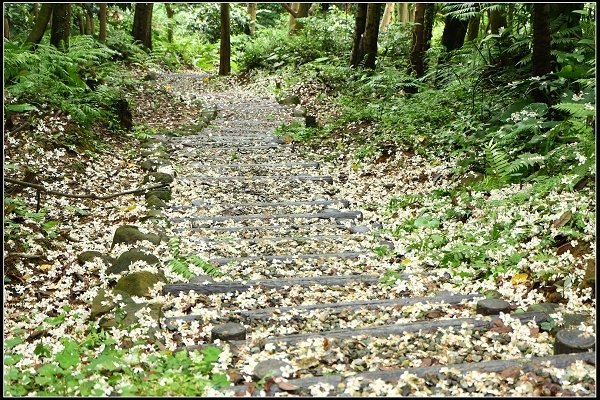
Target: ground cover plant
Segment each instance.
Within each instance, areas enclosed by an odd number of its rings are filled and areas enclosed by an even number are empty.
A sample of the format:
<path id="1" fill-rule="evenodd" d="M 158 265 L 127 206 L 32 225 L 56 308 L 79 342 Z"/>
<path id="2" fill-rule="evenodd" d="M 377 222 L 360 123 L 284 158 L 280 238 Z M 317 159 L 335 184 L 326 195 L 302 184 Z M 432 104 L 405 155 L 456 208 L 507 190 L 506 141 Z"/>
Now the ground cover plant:
<path id="1" fill-rule="evenodd" d="M 231 396 L 237 393 L 323 395 L 595 395 L 595 364 L 578 362 L 563 368 L 515 372 L 454 374 L 452 368 L 425 378 L 407 372 L 399 381 L 349 379 L 344 387 L 318 383 L 302 389 L 292 379 L 385 370 L 553 356 L 557 331 L 567 327 L 595 337 L 596 163 L 595 4 L 425 4 L 257 3 L 8 4 L 4 8 L 4 390 L 4 396 Z M 232 227 L 273 229 L 270 220 L 242 221 L 242 216 L 283 213 L 265 207 L 271 200 L 261 187 L 276 193 L 274 200 L 291 202 L 287 213 L 339 212 L 333 204 L 314 209 L 300 200 L 309 190 L 266 170 L 265 164 L 319 161 L 319 175 L 332 176 L 333 186 L 309 183 L 311 200 L 346 199 L 348 208 L 361 210 L 362 225 L 371 229 L 363 238 L 338 237 L 324 219 L 294 222 L 267 239 L 255 232 L 227 231 Z M 477 298 L 505 298 L 515 314 L 502 313 L 491 331 L 478 332 L 465 325 L 439 331 L 349 339 L 311 337 L 292 345 L 269 338 L 358 329 L 474 317 Z M 226 284 L 254 280 L 365 274 L 377 275 L 377 286 L 358 281 L 353 287 L 286 286 L 284 291 L 261 285 L 236 293 L 162 292 L 172 284 Z M 456 304 L 423 303 L 335 312 L 317 308 L 306 312 L 275 311 L 266 322 L 241 319 L 240 313 L 358 301 L 369 302 L 446 293 L 479 296 Z M 258 127 L 272 130 L 291 153 L 223 147 L 218 136 L 245 125 L 240 141 Z M 244 323 L 249 346 L 236 347 L 213 337 L 214 326 L 230 321 Z M 369 255 L 324 262 L 313 258 L 269 261 L 268 256 L 364 251 Z M 256 164 L 239 173 L 238 180 L 215 182 L 224 172 L 210 163 L 242 164 L 249 159 Z M 257 367 L 274 360 L 283 364 L 281 377 L 257 374 Z M 518 314 L 551 308 L 545 321 L 519 322 Z M 202 149 L 188 135 L 199 135 L 212 144 Z M 298 169 L 289 173 L 302 176 L 314 173 Z M 172 323 L 181 314 L 195 318 Z M 352 224 L 336 220 L 346 230 Z M 245 181 L 256 176 L 265 182 Z"/>

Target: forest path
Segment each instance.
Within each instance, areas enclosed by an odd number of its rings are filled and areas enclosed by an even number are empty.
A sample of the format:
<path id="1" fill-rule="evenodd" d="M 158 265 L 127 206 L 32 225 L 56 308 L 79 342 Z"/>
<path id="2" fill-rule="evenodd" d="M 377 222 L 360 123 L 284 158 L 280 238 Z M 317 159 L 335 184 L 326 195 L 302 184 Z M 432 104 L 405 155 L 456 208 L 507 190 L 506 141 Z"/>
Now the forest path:
<path id="1" fill-rule="evenodd" d="M 194 292 L 199 300 L 185 311 L 165 311 L 165 327 L 171 332 L 190 327 L 203 330 L 207 343 L 212 341 L 227 349 L 229 378 L 237 385 L 221 393 L 268 395 L 283 391 L 293 395 L 432 395 L 481 394 L 505 395 L 570 393 L 561 386 L 572 383 L 585 363 L 595 364 L 595 352 L 580 353 L 577 345 L 585 346 L 586 338 L 563 335 L 561 345 L 555 345 L 553 337 L 537 328 L 553 310 L 544 306 L 518 313 L 514 306 L 502 299 L 485 299 L 480 294 L 456 293 L 440 290 L 435 271 L 421 274 L 403 274 L 394 286 L 379 282 L 391 264 L 376 257 L 373 249 L 393 245 L 381 238 L 377 225 L 361 222 L 364 210 L 359 209 L 354 201 L 340 196 L 344 184 L 334 166 L 310 158 L 274 134 L 275 128 L 291 118 L 291 107 L 281 106 L 274 99 L 232 86 L 223 92 L 203 92 L 198 95 L 217 115 L 205 129 L 182 137 L 155 136 L 152 141 L 163 146 L 177 174 L 171 187 L 173 196 L 166 211 L 174 234 L 182 237 L 182 250 L 203 254 L 225 274 L 221 277 L 197 276 L 187 282 L 164 285 L 163 292 L 173 294 Z M 424 285 L 427 296 L 411 296 L 411 287 Z M 189 349 L 206 346 L 182 341 Z"/>

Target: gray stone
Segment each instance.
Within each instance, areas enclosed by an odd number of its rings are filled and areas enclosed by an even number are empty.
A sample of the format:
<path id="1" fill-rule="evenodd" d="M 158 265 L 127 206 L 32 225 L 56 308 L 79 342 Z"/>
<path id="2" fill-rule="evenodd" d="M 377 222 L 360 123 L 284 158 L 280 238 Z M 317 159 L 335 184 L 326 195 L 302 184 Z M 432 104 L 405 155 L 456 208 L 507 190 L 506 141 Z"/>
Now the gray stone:
<path id="1" fill-rule="evenodd" d="M 172 183 L 174 181 L 174 177 L 171 175 L 166 173 L 158 172 L 151 172 L 144 176 L 143 181 L 143 183 L 150 183 L 148 182 L 155 184 L 163 183 L 168 184 Z"/>
<path id="2" fill-rule="evenodd" d="M 142 251 L 138 249 L 131 249 L 124 252 L 119 256 L 114 265 L 107 269 L 107 273 L 122 273 L 128 271 L 131 264 L 137 261 L 143 261 L 151 265 L 158 264 L 159 260 L 155 255 L 148 253 Z"/>
<path id="3" fill-rule="evenodd" d="M 140 218 L 141 221 L 154 220 L 162 220 L 166 219 L 166 215 L 159 209 L 152 209 L 148 210 L 148 214 L 145 216 Z M 167 225 L 171 225 L 168 222 L 167 220 Z M 154 197 L 160 201 L 163 201 L 159 199 Z"/>
<path id="4" fill-rule="evenodd" d="M 154 209 L 158 209 L 167 208 L 168 206 L 166 202 L 155 195 L 153 194 L 146 198 L 146 202 L 148 207 Z"/>
<path id="5" fill-rule="evenodd" d="M 256 365 L 253 371 L 253 376 L 259 380 L 263 379 L 267 377 L 271 377 L 282 376 L 281 368 L 290 367 L 290 364 L 280 360 L 274 359 L 269 359 L 260 362 Z"/>
<path id="6" fill-rule="evenodd" d="M 353 225 L 346 228 L 352 233 L 356 233 L 360 234 L 369 232 L 371 230 L 368 226 L 360 225 Z"/>
<path id="7" fill-rule="evenodd" d="M 144 76 L 143 80 L 146 81 L 157 80 L 159 76 L 158 73 L 154 72 L 155 71 L 150 71 Z"/>
<path id="8" fill-rule="evenodd" d="M 585 314 L 565 313 L 561 316 L 563 317 L 563 326 L 566 327 L 578 326 L 582 323 L 588 322 L 589 316 Z"/>
<path id="9" fill-rule="evenodd" d="M 143 161 L 140 165 L 140 166 L 143 170 L 152 172 L 156 172 L 159 167 L 171 165 L 171 162 L 168 160 L 160 158 L 153 158 L 151 159 L 147 159 Z"/>
<path id="10" fill-rule="evenodd" d="M 485 315 L 496 315 L 501 312 L 508 313 L 510 310 L 510 303 L 504 300 L 498 299 L 483 299 L 478 302 L 476 308 L 478 314 Z"/>
<path id="11" fill-rule="evenodd" d="M 305 120 L 305 126 L 311 128 L 316 127 L 318 126 L 317 121 L 315 116 L 311 115 L 306 115 Z"/>
<path id="12" fill-rule="evenodd" d="M 501 299 L 502 297 L 502 296 L 499 291 L 495 290 L 488 290 L 484 292 L 483 291 L 482 295 L 489 299 Z"/>
<path id="13" fill-rule="evenodd" d="M 145 193 L 145 197 L 147 200 L 153 196 L 154 196 L 161 200 L 166 201 L 170 201 L 171 199 L 171 191 L 169 190 L 161 189 L 157 189 L 155 190 L 151 190 Z"/>
<path id="14" fill-rule="evenodd" d="M 300 100 L 299 96 L 295 95 L 288 95 L 284 97 L 279 99 L 278 98 L 278 103 L 284 105 L 295 105 L 300 104 Z"/>
<path id="15" fill-rule="evenodd" d="M 231 322 L 233 323 L 226 323 L 217 325 L 212 329 L 211 336 L 211 341 L 215 341 L 217 339 L 228 341 L 233 340 L 246 340 L 246 328 L 241 324 Z"/>
<path id="16" fill-rule="evenodd" d="M 203 284 L 204 282 L 213 283 L 216 281 L 211 277 L 207 275 L 196 275 L 189 280 L 189 283 L 196 284 Z"/>
<path id="17" fill-rule="evenodd" d="M 122 277 L 118 280 L 115 289 L 123 291 L 133 296 L 148 297 L 150 296 L 150 290 L 157 282 L 166 282 L 165 279 L 157 274 L 147 271 L 136 271 Z"/>
<path id="18" fill-rule="evenodd" d="M 567 354 L 585 352 L 595 349 L 595 335 L 589 335 L 580 330 L 571 330 L 565 329 L 560 331 L 556 334 L 554 352 L 555 355 L 562 354 Z"/>
<path id="19" fill-rule="evenodd" d="M 105 289 L 100 289 L 95 297 L 92 301 L 90 316 L 93 318 L 95 318 L 107 313 L 114 309 L 116 305 L 114 298 L 117 294 L 121 294 L 122 301 L 126 302 L 131 301 L 131 297 L 128 293 L 116 290 L 112 291 L 110 297 Z"/>
<path id="20" fill-rule="evenodd" d="M 527 310 L 529 312 L 543 312 L 547 314 L 549 314 L 554 313 L 559 306 L 557 303 L 537 303 L 539 304 L 534 304 L 528 307 Z"/>
<path id="21" fill-rule="evenodd" d="M 125 225 L 120 227 L 116 230 L 114 235 L 112 244 L 111 249 L 117 244 L 121 243 L 128 244 L 133 244 L 139 241 L 147 240 L 156 245 L 159 244 L 161 239 L 159 235 L 153 234 L 152 233 L 146 234 L 140 232 L 138 227 L 131 225 Z"/>
<path id="22" fill-rule="evenodd" d="M 293 116 L 296 117 L 305 117 L 307 112 L 306 108 L 302 106 L 298 106 L 294 108 L 293 112 Z"/>
<path id="23" fill-rule="evenodd" d="M 84 264 L 86 262 L 91 261 L 96 258 L 101 258 L 103 262 L 107 265 L 113 265 L 116 260 L 114 258 L 97 251 L 84 251 L 77 256 L 77 259 L 80 264 Z"/>

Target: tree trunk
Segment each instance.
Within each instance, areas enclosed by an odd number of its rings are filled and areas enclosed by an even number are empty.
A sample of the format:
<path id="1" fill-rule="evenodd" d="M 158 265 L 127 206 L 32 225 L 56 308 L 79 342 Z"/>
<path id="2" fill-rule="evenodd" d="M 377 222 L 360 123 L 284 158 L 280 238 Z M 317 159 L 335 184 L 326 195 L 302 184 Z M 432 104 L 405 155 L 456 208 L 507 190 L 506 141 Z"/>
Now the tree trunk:
<path id="1" fill-rule="evenodd" d="M 366 25 L 367 7 L 367 3 L 358 3 L 355 21 L 355 28 L 351 58 L 350 66 L 357 67 L 362 59 L 364 54 L 362 41 Z"/>
<path id="2" fill-rule="evenodd" d="M 132 34 L 134 39 L 140 41 L 143 47 L 150 50 L 152 49 L 152 17 L 153 3 L 136 3 L 135 6 L 134 18 Z"/>
<path id="3" fill-rule="evenodd" d="M 405 23 L 406 23 L 410 21 L 408 3 L 399 3 L 400 10 L 399 11 L 399 21 Z"/>
<path id="4" fill-rule="evenodd" d="M 391 21 L 395 3 L 386 3 L 381 23 L 379 29 L 382 32 L 386 32 Z"/>
<path id="5" fill-rule="evenodd" d="M 327 14 L 329 10 L 330 6 L 330 3 L 321 3 L 321 9 L 324 14 Z"/>
<path id="6" fill-rule="evenodd" d="M 435 15 L 436 11 L 437 3 L 426 3 L 425 12 L 424 35 L 424 50 L 425 52 L 430 49 L 432 36 Z"/>
<path id="7" fill-rule="evenodd" d="M 230 63 L 230 57 L 231 53 L 230 44 L 230 8 L 229 3 L 221 3 L 220 6 L 221 33 L 220 36 L 220 52 L 219 75 L 223 76 L 225 75 L 229 75 L 231 70 Z"/>
<path id="8" fill-rule="evenodd" d="M 71 23 L 71 7 L 70 3 L 54 3 L 52 7 L 52 22 L 50 43 L 54 46 L 66 50 L 69 44 L 70 29 Z"/>
<path id="9" fill-rule="evenodd" d="M 173 19 L 174 15 L 174 11 L 171 4 L 169 3 L 165 3 L 165 8 L 168 19 L 167 32 L 167 39 L 169 43 L 173 43 L 173 27 L 174 21 Z"/>
<path id="10" fill-rule="evenodd" d="M 313 3 L 293 3 L 298 8 L 295 8 L 296 14 L 295 16 L 290 13 L 289 25 L 288 23 L 289 29 L 289 34 L 294 34 L 298 32 L 298 31 L 302 29 L 302 23 L 296 19 L 301 18 L 308 17 L 310 8 Z"/>
<path id="11" fill-rule="evenodd" d="M 445 24 L 442 36 L 441 42 L 448 52 L 461 48 L 464 43 L 465 36 L 467 29 L 467 23 L 456 18 L 452 16 L 448 15 L 445 19 Z"/>
<path id="12" fill-rule="evenodd" d="M 248 3 L 247 7 L 247 11 L 250 17 L 249 35 L 251 36 L 255 35 L 256 23 L 257 3 Z"/>
<path id="13" fill-rule="evenodd" d="M 418 77 L 424 76 L 424 65 L 425 43 L 425 15 L 426 3 L 416 3 L 415 16 L 415 24 L 413 28 L 413 40 L 410 55 L 410 63 L 409 72 L 414 74 Z"/>
<path id="14" fill-rule="evenodd" d="M 365 68 L 375 69 L 377 53 L 378 30 L 380 17 L 381 3 L 368 3 L 367 10 L 364 44 L 366 58 L 365 59 Z"/>
<path id="15" fill-rule="evenodd" d="M 85 17 L 86 27 L 86 34 L 90 35 L 94 35 L 94 24 L 93 15 L 86 13 Z"/>
<path id="16" fill-rule="evenodd" d="M 466 41 L 471 41 L 475 40 L 478 36 L 480 24 L 480 16 L 475 16 L 470 18 L 469 23 L 468 21 L 467 36 Z"/>
<path id="17" fill-rule="evenodd" d="M 34 21 L 38 17 L 40 9 L 39 8 L 39 4 L 37 3 L 33 3 L 32 6 L 32 10 L 31 12 L 34 19 Z"/>
<path id="18" fill-rule="evenodd" d="M 107 17 L 107 3 L 99 3 L 99 40 L 101 43 L 105 43 L 106 39 Z"/>
<path id="19" fill-rule="evenodd" d="M 490 21 L 490 28 L 492 34 L 498 34 L 501 27 L 507 27 L 507 21 L 506 16 L 503 9 L 495 9 L 490 11 L 489 15 Z"/>
<path id="20" fill-rule="evenodd" d="M 36 45 L 40 43 L 52 14 L 52 4 L 48 3 L 43 3 L 37 17 L 33 28 L 25 42 L 32 43 Z"/>
<path id="21" fill-rule="evenodd" d="M 549 15 L 550 5 L 547 3 L 535 3 L 533 6 L 533 50 L 532 55 L 533 71 L 533 76 L 542 76 L 550 72 L 551 72 L 551 57 Z"/>
<path id="22" fill-rule="evenodd" d="M 10 32 L 9 19 L 7 15 L 5 13 L 4 18 L 4 37 L 5 39 L 10 40 Z"/>
<path id="23" fill-rule="evenodd" d="M 415 14 L 414 11 L 415 11 L 413 5 L 410 3 L 407 4 L 408 12 L 408 18 L 409 22 L 413 22 L 414 23 Z"/>

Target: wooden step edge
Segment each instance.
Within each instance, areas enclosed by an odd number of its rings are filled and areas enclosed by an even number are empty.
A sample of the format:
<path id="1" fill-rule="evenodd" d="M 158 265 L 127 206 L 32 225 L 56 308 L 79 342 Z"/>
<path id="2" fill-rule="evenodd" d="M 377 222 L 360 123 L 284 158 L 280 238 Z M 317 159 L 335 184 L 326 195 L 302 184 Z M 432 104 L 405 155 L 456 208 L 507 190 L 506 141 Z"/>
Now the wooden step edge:
<path id="1" fill-rule="evenodd" d="M 357 258 L 361 256 L 371 254 L 367 251 L 349 251 L 347 252 L 341 252 L 319 253 L 312 254 L 268 255 L 257 256 L 237 257 L 223 257 L 213 258 L 209 260 L 210 263 L 218 265 L 225 265 L 231 263 L 241 263 L 247 261 L 275 261 L 298 260 L 315 259 L 338 258 L 346 259 Z"/>
<path id="2" fill-rule="evenodd" d="M 221 168 L 316 168 L 314 169 L 320 168 L 320 162 L 308 162 L 286 163 L 243 163 L 221 164 L 215 164 L 198 162 L 194 162 L 189 165 L 196 167 Z"/>
<path id="3" fill-rule="evenodd" d="M 219 222 L 226 221 L 264 220 L 283 219 L 355 219 L 361 221 L 362 219 L 362 212 L 358 211 L 341 211 L 339 212 L 328 212 L 306 213 L 302 213 L 260 214 L 235 215 L 229 216 L 181 217 L 174 217 L 170 218 L 170 222 L 174 223 L 185 222 L 192 222 L 192 224 L 203 221 Z"/>
<path id="4" fill-rule="evenodd" d="M 237 242 L 255 242 L 256 244 L 263 243 L 275 243 L 282 242 L 301 241 L 299 242 L 323 241 L 342 242 L 346 241 L 355 242 L 353 241 L 363 240 L 368 237 L 363 234 L 348 234 L 346 235 L 325 235 L 303 236 L 292 236 L 270 237 L 244 238 L 201 238 L 189 237 L 186 239 L 190 242 L 199 243 L 226 243 L 234 241 Z"/>
<path id="5" fill-rule="evenodd" d="M 230 232 L 253 231 L 278 231 L 283 228 L 282 234 L 288 234 L 291 232 L 296 232 L 301 229 L 314 226 L 314 224 L 308 223 L 298 225 L 294 228 L 290 228 L 286 226 L 279 225 L 259 226 L 248 226 L 226 227 L 220 227 L 206 226 L 202 227 L 194 226 L 187 228 L 182 228 L 172 227 L 172 233 L 180 233 L 192 231 L 202 231 L 207 230 L 217 232 Z M 331 228 L 348 230 L 348 227 L 342 224 L 331 224 L 326 226 Z"/>
<path id="6" fill-rule="evenodd" d="M 529 359 L 493 360 L 479 362 L 421 367 L 403 368 L 385 371 L 370 371 L 347 376 L 339 375 L 332 375 L 317 377 L 311 377 L 287 380 L 291 384 L 297 386 L 299 390 L 305 390 L 314 385 L 319 383 L 332 385 L 337 390 L 339 383 L 343 389 L 349 380 L 360 378 L 365 383 L 380 379 L 388 383 L 398 383 L 404 373 L 412 374 L 422 378 L 431 374 L 436 375 L 446 369 L 454 370 L 461 374 L 473 371 L 478 371 L 484 373 L 499 373 L 511 367 L 518 367 L 525 373 L 534 371 L 548 366 L 563 369 L 578 361 L 580 361 L 596 366 L 596 352 L 589 352 L 537 357 L 533 357 Z M 226 389 L 242 394 L 247 390 L 246 385 L 237 385 Z"/>
<path id="7" fill-rule="evenodd" d="M 346 208 L 350 206 L 350 202 L 344 199 L 324 200 L 294 201 L 268 202 L 238 203 L 239 204 L 229 203 L 219 203 L 203 201 L 198 199 L 199 200 L 193 200 L 191 206 L 181 205 L 183 206 L 171 206 L 170 209 L 175 211 L 198 208 L 210 208 L 216 206 L 220 206 L 229 208 L 240 207 L 276 207 L 299 206 L 326 206 L 340 204 L 342 208 Z"/>
<path id="8" fill-rule="evenodd" d="M 238 181 L 248 181 L 271 180 L 298 182 L 320 182 L 333 183 L 333 178 L 330 176 L 321 176 L 299 175 L 284 175 L 278 176 L 260 175 L 238 176 L 222 176 L 218 177 L 214 176 L 192 175 L 184 175 L 176 177 L 178 181 L 227 181 L 231 180 Z"/>
<path id="9" fill-rule="evenodd" d="M 273 307 L 261 309 L 249 310 L 227 310 L 228 313 L 237 314 L 249 320 L 263 320 L 268 319 L 275 314 L 283 313 L 292 311 L 307 312 L 315 310 L 329 309 L 333 312 L 344 310 L 373 309 L 394 306 L 403 306 L 417 304 L 458 304 L 466 300 L 471 300 L 482 296 L 470 294 L 468 295 L 456 294 L 442 295 L 430 297 L 418 297 L 377 300 L 366 300 L 338 303 L 326 303 L 296 306 L 282 307 Z M 182 315 L 184 316 L 166 317 L 164 322 L 177 321 L 175 320 L 188 321 L 201 320 L 205 317 L 202 315 Z"/>
<path id="10" fill-rule="evenodd" d="M 218 282 L 207 284 L 194 284 L 190 283 L 168 284 L 163 287 L 163 294 L 176 294 L 182 292 L 188 292 L 193 290 L 197 293 L 204 294 L 212 294 L 234 292 L 242 292 L 254 287 L 260 286 L 269 289 L 280 289 L 286 287 L 296 286 L 307 287 L 314 285 L 340 286 L 359 283 L 378 284 L 380 277 L 377 275 L 339 275 L 337 276 L 327 276 L 307 277 L 276 279 L 253 280 L 246 282 Z"/>

